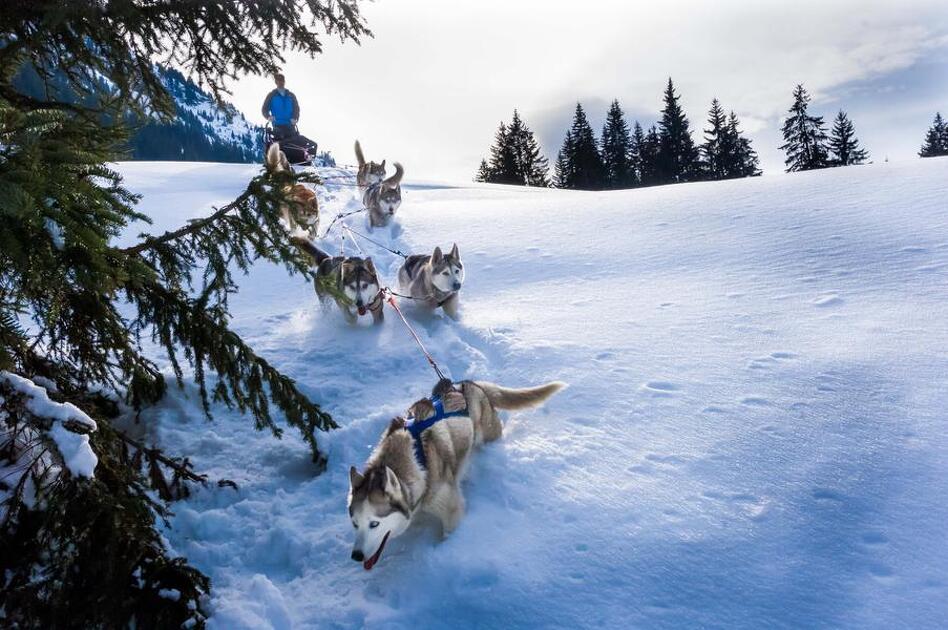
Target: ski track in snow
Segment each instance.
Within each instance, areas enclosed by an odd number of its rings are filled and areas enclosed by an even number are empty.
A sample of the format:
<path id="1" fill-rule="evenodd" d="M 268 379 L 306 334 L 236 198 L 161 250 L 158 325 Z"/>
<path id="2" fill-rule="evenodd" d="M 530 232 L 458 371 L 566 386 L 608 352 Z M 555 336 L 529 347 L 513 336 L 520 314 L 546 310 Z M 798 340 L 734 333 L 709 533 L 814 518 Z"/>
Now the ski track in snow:
<path id="1" fill-rule="evenodd" d="M 199 471 L 238 482 L 240 490 L 211 486 L 176 504 L 168 544 L 213 579 L 210 628 L 438 627 L 940 627 L 948 616 L 948 434 L 945 430 L 948 384 L 948 216 L 943 202 L 948 160 L 932 160 L 611 193 L 588 193 L 471 185 L 407 184 L 395 228 L 371 233 L 396 249 L 421 253 L 458 241 L 467 272 L 460 322 L 406 310 L 428 348 L 455 379 L 479 378 L 519 387 L 561 378 L 571 385 L 539 411 L 506 415 L 505 437 L 476 454 L 465 488 L 468 514 L 452 537 L 440 543 L 431 527 L 419 527 L 391 542 L 373 572 L 350 560 L 351 530 L 345 509 L 349 464 L 362 464 L 390 418 L 430 391 L 435 377 L 393 310 L 382 327 L 347 326 L 336 309 L 317 306 L 311 285 L 267 264 L 254 267 L 232 301 L 235 329 L 333 415 L 342 428 L 319 437 L 330 467 L 316 477 L 305 446 L 289 428 L 282 440 L 253 430 L 252 420 L 222 408 L 206 423 L 193 387 L 171 390 L 165 403 L 145 415 L 143 426 L 172 454 L 190 457 Z M 182 208 L 206 209 L 234 198 L 256 166 L 130 162 L 120 167 L 159 231 L 182 223 Z M 360 207 L 354 187 L 331 185 L 320 191 L 323 230 L 335 213 Z M 401 259 L 362 242 L 393 287 Z M 338 252 L 338 230 L 321 246 Z M 368 230 L 360 214 L 350 224 Z"/>

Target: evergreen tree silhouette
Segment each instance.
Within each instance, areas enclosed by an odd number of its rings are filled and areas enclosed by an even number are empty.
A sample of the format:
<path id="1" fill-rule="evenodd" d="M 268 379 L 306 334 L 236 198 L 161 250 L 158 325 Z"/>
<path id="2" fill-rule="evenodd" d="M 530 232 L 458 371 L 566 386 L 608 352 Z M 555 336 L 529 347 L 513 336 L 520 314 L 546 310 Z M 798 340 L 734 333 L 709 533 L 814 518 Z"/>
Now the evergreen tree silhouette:
<path id="1" fill-rule="evenodd" d="M 556 168 L 557 187 L 587 190 L 597 190 L 603 188 L 604 178 L 604 169 L 594 133 L 589 123 L 581 104 L 577 103 L 572 124 L 557 159 Z"/>
<path id="2" fill-rule="evenodd" d="M 690 133 L 689 122 L 679 102 L 680 97 L 676 95 L 672 81 L 670 77 L 664 95 L 664 106 L 660 123 L 660 145 L 658 165 L 660 182 L 665 183 L 691 181 L 700 177 L 698 150 L 694 143 Z"/>
<path id="3" fill-rule="evenodd" d="M 860 148 L 858 140 L 855 135 L 854 126 L 844 111 L 840 110 L 835 120 L 829 144 L 829 149 L 833 156 L 832 165 L 842 166 L 863 164 L 868 158 L 868 152 Z"/>
<path id="4" fill-rule="evenodd" d="M 809 115 L 808 108 L 810 96 L 802 85 L 797 85 L 793 93 L 794 102 L 784 123 L 782 131 L 785 144 L 780 147 L 787 155 L 785 163 L 789 172 L 826 168 L 829 164 L 826 144 L 827 138 L 822 117 Z"/>
<path id="5" fill-rule="evenodd" d="M 760 176 L 762 172 L 759 167 L 759 158 L 756 152 L 752 147 L 750 140 L 742 135 L 739 129 L 739 122 L 735 113 L 731 110 L 729 118 L 726 137 L 727 141 L 726 146 L 730 156 L 726 161 L 726 178 Z"/>
<path id="6" fill-rule="evenodd" d="M 480 165 L 474 178 L 474 182 L 480 182 L 489 183 L 491 180 L 491 174 L 489 166 L 486 159 L 482 159 Z"/>
<path id="7" fill-rule="evenodd" d="M 618 101 L 614 99 L 608 111 L 601 138 L 601 154 L 604 172 L 604 187 L 608 189 L 618 189 L 632 187 L 635 183 L 635 174 L 631 161 L 632 143 L 629 129 Z"/>
<path id="8" fill-rule="evenodd" d="M 522 183 L 517 170 L 517 162 L 507 125 L 501 122 L 495 135 L 495 141 L 490 151 L 490 158 L 489 167 L 491 175 L 490 183 L 511 184 L 517 184 Z"/>
<path id="9" fill-rule="evenodd" d="M 731 135 L 726 115 L 717 98 L 713 98 L 708 119 L 709 128 L 704 130 L 705 140 L 700 149 L 703 160 L 703 169 L 706 179 L 716 180 L 728 177 L 729 166 L 728 162 L 733 160 L 736 153 L 736 144 Z"/>
<path id="10" fill-rule="evenodd" d="M 558 152 L 557 159 L 554 165 L 554 177 L 552 185 L 557 188 L 574 188 L 574 180 L 575 182 L 573 162 L 574 144 L 571 132 L 568 129 L 563 144 Z"/>
<path id="11" fill-rule="evenodd" d="M 928 131 L 923 145 L 919 153 L 919 157 L 934 157 L 948 155 L 948 128 L 939 111 L 935 117 L 932 126 Z"/>
<path id="12" fill-rule="evenodd" d="M 517 110 L 515 108 L 512 120 L 507 129 L 507 140 L 514 158 L 514 166 L 519 185 L 547 187 L 550 183 L 548 178 L 549 166 L 547 159 L 542 155 L 537 141 L 533 133 L 521 119 Z"/>
<path id="13" fill-rule="evenodd" d="M 645 134 L 640 123 L 635 121 L 630 142 L 629 160 L 634 180 L 632 185 L 637 186 L 642 186 L 644 181 L 643 172 L 643 152 L 646 139 Z"/>
<path id="14" fill-rule="evenodd" d="M 653 124 L 646 135 L 640 151 L 642 169 L 641 178 L 641 185 L 648 186 L 665 183 L 663 179 L 660 164 L 661 139 L 657 127 Z"/>

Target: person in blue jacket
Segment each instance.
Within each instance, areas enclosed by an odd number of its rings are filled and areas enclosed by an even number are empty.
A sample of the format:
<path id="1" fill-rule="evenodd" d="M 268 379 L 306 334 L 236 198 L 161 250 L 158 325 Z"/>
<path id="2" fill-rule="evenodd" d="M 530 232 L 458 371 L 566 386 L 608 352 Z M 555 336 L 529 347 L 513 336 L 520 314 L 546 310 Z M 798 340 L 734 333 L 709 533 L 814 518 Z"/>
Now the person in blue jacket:
<path id="1" fill-rule="evenodd" d="M 277 87 L 267 95 L 262 105 L 262 114 L 274 127 L 274 138 L 279 141 L 296 145 L 302 148 L 309 149 L 311 153 L 316 154 L 316 144 L 298 132 L 296 126 L 299 119 L 300 109 L 298 101 L 295 95 L 285 87 L 285 78 L 283 74 L 278 73 L 273 76 Z"/>

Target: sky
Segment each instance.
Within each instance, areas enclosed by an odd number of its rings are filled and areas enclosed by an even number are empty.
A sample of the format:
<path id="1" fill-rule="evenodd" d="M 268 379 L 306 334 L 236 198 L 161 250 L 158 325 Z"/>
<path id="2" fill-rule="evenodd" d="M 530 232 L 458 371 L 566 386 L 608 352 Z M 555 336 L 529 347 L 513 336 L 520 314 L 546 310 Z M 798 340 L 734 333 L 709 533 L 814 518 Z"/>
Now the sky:
<path id="1" fill-rule="evenodd" d="M 759 154 L 765 173 L 783 170 L 780 130 L 795 85 L 802 82 L 813 97 L 811 112 L 825 116 L 829 127 L 839 108 L 846 109 L 873 161 L 914 159 L 936 111 L 948 114 L 948 4 L 943 0 L 797 0 L 793 2 L 724 0 L 643 2 L 603 0 L 564 3 L 556 0 L 382 0 L 361 4 L 373 37 L 357 45 L 326 37 L 324 54 L 312 59 L 298 53 L 286 54 L 287 87 L 297 94 L 301 107 L 300 130 L 334 155 L 339 163 L 354 163 L 352 143 L 359 138 L 369 159 L 400 161 L 413 178 L 469 180 L 488 151 L 497 127 L 517 108 L 553 163 L 577 102 L 581 102 L 598 134 L 610 101 L 618 99 L 628 118 L 647 126 L 657 120 L 666 79 L 673 78 L 698 142 L 712 98 L 717 97 L 725 108 L 736 112 Z M 261 122 L 260 105 L 273 84 L 270 77 L 248 76 L 232 85 L 233 101 L 254 122 Z"/>

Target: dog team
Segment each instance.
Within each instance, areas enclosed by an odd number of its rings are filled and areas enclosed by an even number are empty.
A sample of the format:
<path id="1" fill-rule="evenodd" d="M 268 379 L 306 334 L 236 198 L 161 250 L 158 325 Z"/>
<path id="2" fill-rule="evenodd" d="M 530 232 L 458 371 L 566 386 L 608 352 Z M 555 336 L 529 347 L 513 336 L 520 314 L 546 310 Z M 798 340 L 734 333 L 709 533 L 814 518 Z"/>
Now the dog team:
<path id="1" fill-rule="evenodd" d="M 443 537 L 455 530 L 465 510 L 460 484 L 475 446 L 501 438 L 503 428 L 497 410 L 517 410 L 537 407 L 566 385 L 558 381 L 526 389 L 513 389 L 482 381 L 453 382 L 443 378 L 428 397 L 415 402 L 404 416 L 391 420 L 360 473 L 354 466 L 349 471 L 348 513 L 356 537 L 350 557 L 369 571 L 376 565 L 387 542 L 405 532 L 421 513 L 431 515 L 440 523 Z M 295 218 L 288 205 L 280 208 L 294 243 L 312 258 L 316 266 L 315 290 L 320 300 L 334 300 L 348 323 L 355 324 L 359 317 L 370 313 L 376 325 L 384 320 L 383 286 L 371 257 L 331 256 L 311 242 L 318 237 L 319 212 L 315 193 L 298 183 L 284 192 L 294 202 Z M 441 308 L 447 316 L 457 320 L 464 270 L 457 243 L 446 254 L 437 246 L 431 254 L 408 255 L 397 274 L 401 294 L 432 311 Z M 356 141 L 355 150 L 358 166 L 356 181 L 372 229 L 389 225 L 401 203 L 402 165 L 394 163 L 395 173 L 386 179 L 386 162 L 366 161 L 360 143 Z M 292 168 L 276 142 L 267 149 L 265 164 L 270 172 L 280 172 Z M 310 238 L 294 235 L 301 228 Z"/>

